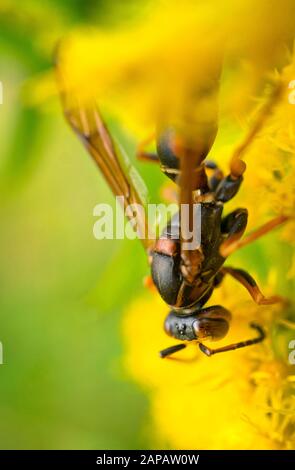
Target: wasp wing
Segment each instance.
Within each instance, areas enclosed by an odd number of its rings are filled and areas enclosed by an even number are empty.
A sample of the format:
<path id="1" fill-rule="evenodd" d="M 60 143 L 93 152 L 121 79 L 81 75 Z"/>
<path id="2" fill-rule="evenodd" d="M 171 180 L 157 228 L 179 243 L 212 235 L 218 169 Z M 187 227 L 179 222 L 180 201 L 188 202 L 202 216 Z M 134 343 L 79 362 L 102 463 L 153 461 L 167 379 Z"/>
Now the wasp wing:
<path id="1" fill-rule="evenodd" d="M 121 196 L 126 215 L 134 226 L 135 224 L 138 236 L 141 240 L 146 250 L 150 249 L 153 237 L 149 234 L 147 224 L 145 196 L 142 195 L 146 189 L 141 188 L 144 184 L 135 169 L 126 156 L 112 138 L 102 118 L 98 109 L 94 103 L 84 105 L 80 104 L 78 98 L 71 93 L 67 92 L 61 77 L 60 70 L 57 70 L 59 83 L 61 85 L 61 99 L 65 116 L 70 125 L 81 140 L 99 168 L 115 196 Z"/>

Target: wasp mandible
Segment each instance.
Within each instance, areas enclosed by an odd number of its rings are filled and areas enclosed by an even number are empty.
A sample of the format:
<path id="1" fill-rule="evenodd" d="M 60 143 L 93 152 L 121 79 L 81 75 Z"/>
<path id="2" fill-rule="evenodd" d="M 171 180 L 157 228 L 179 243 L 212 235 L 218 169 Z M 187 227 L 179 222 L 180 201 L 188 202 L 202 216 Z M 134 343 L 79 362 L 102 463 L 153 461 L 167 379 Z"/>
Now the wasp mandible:
<path id="1" fill-rule="evenodd" d="M 264 297 L 253 277 L 244 270 L 224 265 L 225 260 L 231 253 L 257 239 L 287 220 L 285 215 L 278 216 L 248 235 L 242 238 L 247 225 L 248 211 L 244 208 L 239 208 L 223 217 L 223 206 L 236 195 L 242 183 L 246 166 L 241 156 L 255 138 L 280 96 L 282 87 L 277 86 L 242 143 L 235 151 L 231 160 L 229 174 L 225 176 L 215 163 L 206 159 L 215 138 L 217 130 L 215 123 L 208 127 L 205 139 L 192 141 L 183 138 L 173 126 L 160 129 L 156 134 L 157 153 L 153 154 L 145 152 L 143 144 L 138 147 L 138 157 L 149 161 L 158 162 L 163 173 L 180 186 L 179 204 L 189 204 L 191 216 L 197 205 L 201 210 L 201 244 L 195 250 L 185 250 L 181 230 L 183 221 L 181 215 L 177 214 L 171 218 L 160 237 L 155 241 L 142 237 L 142 241 L 150 262 L 152 280 L 159 293 L 171 310 L 164 323 L 165 333 L 182 342 L 159 352 L 162 359 L 184 348 L 191 341 L 197 342 L 201 351 L 207 356 L 248 346 L 261 342 L 266 337 L 262 327 L 254 322 L 249 325 L 257 331 L 256 337 L 215 349 L 205 346 L 202 341 L 217 341 L 225 337 L 229 329 L 231 313 L 221 305 L 207 306 L 213 291 L 222 281 L 225 275 L 230 275 L 245 287 L 254 301 L 260 305 L 272 304 L 282 300 L 280 296 Z M 124 196 L 124 203 L 126 207 L 133 203 L 145 205 L 131 172 L 125 170 L 120 157 L 120 152 L 95 105 L 81 105 L 76 97 L 67 91 L 59 66 L 57 71 L 65 117 L 96 163 L 116 196 Z M 146 219 L 139 221 L 138 231 L 147 234 Z M 212 177 L 206 176 L 210 169 Z"/>

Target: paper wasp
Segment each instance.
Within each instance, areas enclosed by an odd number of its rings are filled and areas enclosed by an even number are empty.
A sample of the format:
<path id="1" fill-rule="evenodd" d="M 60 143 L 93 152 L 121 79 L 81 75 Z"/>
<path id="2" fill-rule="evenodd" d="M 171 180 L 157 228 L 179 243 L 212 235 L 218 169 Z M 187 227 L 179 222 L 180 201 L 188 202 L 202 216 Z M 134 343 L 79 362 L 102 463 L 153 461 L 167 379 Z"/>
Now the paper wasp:
<path id="1" fill-rule="evenodd" d="M 247 225 L 247 209 L 239 208 L 223 217 L 223 206 L 236 195 L 242 183 L 246 165 L 240 157 L 259 131 L 280 95 L 280 87 L 276 87 L 269 101 L 260 112 L 257 120 L 243 142 L 235 151 L 231 161 L 229 174 L 225 177 L 221 171 L 213 162 L 205 160 L 214 141 L 217 130 L 215 121 L 207 130 L 206 137 L 202 142 L 183 139 L 183 135 L 178 135 L 174 128 L 165 128 L 156 135 L 157 154 L 146 153 L 143 146 L 139 147 L 138 157 L 152 161 L 159 162 L 162 170 L 166 175 L 180 186 L 179 203 L 188 205 L 192 216 L 197 203 L 201 208 L 201 244 L 196 250 L 185 250 L 181 231 L 182 216 L 172 217 L 162 234 L 155 242 L 143 236 L 142 241 L 150 260 L 152 280 L 159 293 L 171 310 L 166 319 L 164 327 L 167 334 L 183 342 L 159 352 L 162 359 L 186 347 L 187 342 L 194 341 L 198 343 L 201 351 L 208 356 L 259 343 L 266 337 L 262 327 L 254 322 L 249 325 L 257 331 L 257 337 L 215 349 L 211 349 L 203 344 L 203 341 L 215 341 L 224 338 L 229 329 L 231 313 L 221 305 L 207 306 L 213 290 L 219 285 L 226 274 L 231 276 L 244 286 L 257 304 L 271 304 L 282 300 L 277 296 L 265 298 L 254 280 L 246 271 L 223 265 L 225 260 L 231 253 L 258 238 L 284 222 L 288 218 L 282 215 L 275 218 L 247 236 L 242 238 Z M 77 99 L 61 84 L 61 97 L 66 119 L 83 143 L 104 176 L 113 192 L 117 196 L 124 196 L 125 207 L 135 204 L 145 205 L 130 171 L 125 169 L 117 146 L 95 105 L 80 105 Z M 142 234 L 147 234 L 146 220 L 138 220 L 138 231 Z M 59 86 L 63 80 L 58 66 Z M 211 170 L 212 176 L 208 179 L 207 170 Z"/>

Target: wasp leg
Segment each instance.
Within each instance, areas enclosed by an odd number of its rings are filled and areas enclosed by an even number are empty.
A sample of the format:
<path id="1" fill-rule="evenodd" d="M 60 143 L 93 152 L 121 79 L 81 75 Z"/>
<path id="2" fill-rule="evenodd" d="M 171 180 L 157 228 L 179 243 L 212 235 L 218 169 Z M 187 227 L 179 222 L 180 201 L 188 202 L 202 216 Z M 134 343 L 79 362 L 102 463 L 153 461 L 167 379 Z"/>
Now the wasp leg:
<path id="1" fill-rule="evenodd" d="M 274 296 L 267 298 L 263 295 L 258 286 L 256 282 L 251 275 L 244 270 L 226 266 L 221 269 L 222 273 L 230 275 L 244 286 L 250 294 L 253 300 L 259 305 L 268 305 L 280 302 L 284 300 L 281 296 Z"/>
<path id="2" fill-rule="evenodd" d="M 218 169 L 218 165 L 212 160 L 206 159 L 204 163 L 206 169 L 214 170 Z"/>
<path id="3" fill-rule="evenodd" d="M 136 156 L 139 160 L 155 163 L 159 163 L 159 159 L 157 154 L 155 153 L 150 153 L 141 151 L 137 151 Z"/>
<path id="4" fill-rule="evenodd" d="M 288 220 L 290 220 L 288 216 L 281 215 L 272 219 L 268 222 L 259 228 L 247 235 L 241 240 L 240 237 L 230 237 L 224 242 L 222 244 L 220 248 L 220 254 L 224 257 L 228 256 L 237 250 L 249 244 L 268 233 Z"/>
<path id="5" fill-rule="evenodd" d="M 148 152 L 144 149 L 155 139 L 155 135 L 154 133 L 138 144 L 136 155 L 136 157 L 140 160 L 152 162 L 157 163 L 159 163 L 159 158 L 157 154 L 156 153 Z"/>
<path id="6" fill-rule="evenodd" d="M 246 164 L 241 158 L 247 149 L 248 149 L 259 133 L 271 115 L 274 107 L 278 102 L 282 95 L 283 90 L 283 86 L 281 82 L 278 82 L 275 86 L 270 95 L 268 99 L 262 107 L 258 113 L 255 121 L 254 121 L 240 145 L 238 145 L 234 151 L 230 164 L 230 178 L 234 180 L 242 178 L 242 176 L 246 169 Z"/>
<path id="7" fill-rule="evenodd" d="M 205 354 L 208 356 L 210 356 L 218 353 L 225 352 L 245 347 L 253 345 L 263 341 L 265 338 L 265 333 L 262 327 L 259 325 L 255 323 L 250 323 L 250 327 L 254 329 L 258 332 L 258 336 L 254 338 L 248 340 L 235 343 L 220 348 L 212 349 L 210 348 L 201 343 L 199 345 L 200 350 Z"/>
<path id="8" fill-rule="evenodd" d="M 221 180 L 217 186 L 215 190 L 215 199 L 224 203 L 227 202 L 234 197 L 237 193 L 240 187 L 243 180 L 242 173 L 238 176 L 233 178 L 232 174 L 231 174 L 222 179 Z"/>
<path id="9" fill-rule="evenodd" d="M 253 123 L 241 144 L 235 149 L 231 160 L 231 170 L 234 171 L 235 167 L 240 165 L 240 162 L 245 165 L 240 158 L 252 143 L 267 121 L 272 114 L 273 109 L 280 99 L 282 95 L 283 89 L 283 82 L 278 82 L 275 86 L 270 95 L 268 99 L 262 107 L 257 115 L 256 119 Z"/>
<path id="10" fill-rule="evenodd" d="M 175 353 L 185 348 L 186 346 L 186 344 L 182 344 L 184 343 L 172 346 L 160 351 L 159 354 L 161 358 L 164 358 Z"/>
<path id="11" fill-rule="evenodd" d="M 209 179 L 208 185 L 211 192 L 215 192 L 220 183 L 224 178 L 224 174 L 223 173 L 214 161 L 208 160 L 204 162 L 205 166 L 205 168 L 210 170 L 213 171 Z"/>
<path id="12" fill-rule="evenodd" d="M 261 109 L 255 121 L 249 130 L 241 144 L 236 148 L 231 159 L 230 166 L 230 174 L 222 180 L 216 189 L 215 194 L 216 199 L 222 202 L 226 202 L 233 198 L 236 195 L 243 180 L 243 174 L 246 169 L 246 164 L 241 158 L 244 153 L 254 140 L 271 114 L 274 106 L 282 95 L 282 85 L 279 83 L 274 89 L 269 99 Z"/>
<path id="13" fill-rule="evenodd" d="M 227 234 L 226 240 L 221 244 L 220 249 L 220 253 L 225 259 L 228 255 L 227 252 L 228 246 L 231 246 L 238 241 L 239 241 L 242 236 L 243 235 L 247 225 L 248 213 L 247 209 L 239 208 L 234 211 L 230 213 L 224 218 L 222 220 L 221 225 L 221 229 L 222 233 Z"/>

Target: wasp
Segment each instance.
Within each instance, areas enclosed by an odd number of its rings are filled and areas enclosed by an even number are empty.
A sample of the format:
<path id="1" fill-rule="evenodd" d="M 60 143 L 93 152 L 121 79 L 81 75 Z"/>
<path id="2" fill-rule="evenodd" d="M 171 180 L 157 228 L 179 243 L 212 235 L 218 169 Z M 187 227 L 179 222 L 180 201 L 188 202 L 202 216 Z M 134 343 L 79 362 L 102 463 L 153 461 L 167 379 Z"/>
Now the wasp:
<path id="1" fill-rule="evenodd" d="M 287 217 L 283 215 L 278 216 L 249 234 L 243 237 L 247 224 L 248 213 L 246 208 L 239 208 L 223 216 L 224 205 L 237 194 L 242 184 L 246 165 L 240 157 L 256 136 L 280 95 L 280 87 L 277 87 L 243 141 L 235 151 L 230 164 L 229 174 L 225 175 L 215 163 L 207 158 L 215 138 L 217 130 L 215 123 L 207 129 L 206 137 L 203 141 L 184 139 L 172 125 L 159 130 L 156 136 L 156 153 L 145 152 L 145 142 L 139 146 L 137 154 L 139 158 L 159 163 L 164 174 L 179 186 L 179 203 L 188 205 L 189 209 L 186 222 L 188 226 L 197 206 L 201 213 L 201 241 L 199 246 L 192 250 L 186 250 L 182 232 L 183 217 L 179 213 L 172 217 L 157 240 L 150 240 L 144 236 L 141 239 L 150 263 L 152 280 L 161 297 L 169 307 L 170 311 L 164 323 L 166 333 L 181 342 L 159 352 L 162 358 L 169 356 L 186 347 L 189 342 L 197 342 L 201 351 L 208 356 L 260 343 L 265 337 L 264 329 L 258 324 L 253 322 L 249 325 L 257 332 L 257 336 L 227 346 L 213 349 L 203 343 L 209 341 L 218 341 L 225 337 L 229 329 L 232 313 L 220 305 L 207 306 L 214 289 L 223 281 L 224 276 L 229 275 L 245 287 L 256 304 L 266 305 L 281 301 L 281 297 L 277 296 L 266 298 L 251 275 L 244 270 L 224 265 L 228 256 L 238 249 L 252 242 L 286 221 Z M 131 171 L 124 167 L 118 146 L 108 130 L 96 104 L 85 105 L 80 104 L 78 99 L 69 94 L 63 84 L 61 96 L 65 117 L 92 157 L 116 196 L 123 196 L 125 208 L 136 203 L 144 207 L 144 202 Z M 147 234 L 146 219 L 138 220 L 138 233 Z M 58 69 L 59 80 L 63 80 Z"/>

